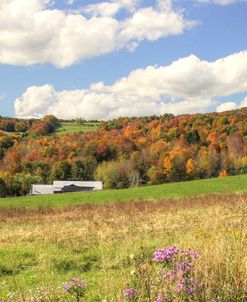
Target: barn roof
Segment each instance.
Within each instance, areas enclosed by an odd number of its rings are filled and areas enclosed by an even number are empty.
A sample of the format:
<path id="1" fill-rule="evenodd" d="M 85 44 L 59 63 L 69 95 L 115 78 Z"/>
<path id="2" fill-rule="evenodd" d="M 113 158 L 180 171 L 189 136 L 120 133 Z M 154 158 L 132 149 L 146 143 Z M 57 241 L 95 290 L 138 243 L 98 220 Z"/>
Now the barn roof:
<path id="1" fill-rule="evenodd" d="M 80 187 L 91 187 L 96 189 L 97 190 L 102 190 L 103 188 L 102 182 L 100 181 L 54 181 L 53 184 L 54 190 L 57 191 L 61 190 L 63 187 L 73 185 Z"/>

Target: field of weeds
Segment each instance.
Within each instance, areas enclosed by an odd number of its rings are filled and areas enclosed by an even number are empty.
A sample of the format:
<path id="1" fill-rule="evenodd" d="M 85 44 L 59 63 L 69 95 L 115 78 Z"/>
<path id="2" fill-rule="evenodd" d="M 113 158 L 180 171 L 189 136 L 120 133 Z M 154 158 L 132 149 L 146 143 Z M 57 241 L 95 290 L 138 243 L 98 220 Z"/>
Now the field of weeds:
<path id="1" fill-rule="evenodd" d="M 50 208 L 26 209 L 28 208 L 0 208 L 0 301 L 46 302 L 65 301 L 115 302 L 126 301 L 150 302 L 171 301 L 247 301 L 247 194 L 230 194 L 180 199 L 170 199 L 153 202 L 145 201 L 111 203 L 99 205 L 85 205 L 58 209 Z"/>

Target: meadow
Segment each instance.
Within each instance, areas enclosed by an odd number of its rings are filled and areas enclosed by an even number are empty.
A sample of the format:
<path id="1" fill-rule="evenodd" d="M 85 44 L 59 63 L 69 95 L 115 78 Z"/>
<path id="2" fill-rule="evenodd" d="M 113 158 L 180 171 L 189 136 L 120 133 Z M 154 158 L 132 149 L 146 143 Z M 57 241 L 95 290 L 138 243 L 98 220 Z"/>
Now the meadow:
<path id="1" fill-rule="evenodd" d="M 65 301 L 104 301 L 111 302 L 129 301 L 128 296 L 124 301 L 123 290 L 127 288 L 136 288 L 138 295 L 131 299 L 138 302 L 173 301 L 219 301 L 223 302 L 238 301 L 247 301 L 247 194 L 222 194 L 174 199 L 162 199 L 151 202 L 144 200 L 132 202 L 112 202 L 96 205 L 92 204 L 61 208 L 0 208 L 0 301 L 46 302 Z M 156 249 L 174 245 L 180 249 L 192 249 L 198 252 L 199 256 L 194 262 L 193 277 L 198 283 L 197 288 L 188 294 L 175 291 L 172 300 L 157 298 L 161 288 L 157 280 L 160 264 L 153 261 L 153 254 Z M 64 285 L 70 283 L 71 277 L 89 281 L 83 299 L 74 297 L 72 293 L 64 290 Z M 162 288 L 167 290 L 167 283 L 162 281 Z M 171 292 L 173 287 L 171 283 L 169 289 Z"/>
<path id="2" fill-rule="evenodd" d="M 60 135 L 78 133 L 84 133 L 92 131 L 98 130 L 99 126 L 99 123 L 87 122 L 86 122 L 81 125 L 80 125 L 75 121 L 63 121 L 65 122 L 61 122 L 59 126 L 52 135 Z"/>
<path id="3" fill-rule="evenodd" d="M 247 192 L 247 174 L 243 175 L 207 179 L 174 183 L 170 183 L 158 185 L 137 187 L 127 189 L 115 190 L 107 190 L 95 192 L 86 192 L 72 193 L 53 195 L 34 196 L 10 198 L 0 198 L 0 207 L 29 207 L 33 208 L 42 207 L 65 207 L 74 205 L 93 204 L 99 204 L 107 202 L 132 201 L 137 200 L 154 200 L 168 198 L 181 198 L 191 196 L 236 192 Z"/>

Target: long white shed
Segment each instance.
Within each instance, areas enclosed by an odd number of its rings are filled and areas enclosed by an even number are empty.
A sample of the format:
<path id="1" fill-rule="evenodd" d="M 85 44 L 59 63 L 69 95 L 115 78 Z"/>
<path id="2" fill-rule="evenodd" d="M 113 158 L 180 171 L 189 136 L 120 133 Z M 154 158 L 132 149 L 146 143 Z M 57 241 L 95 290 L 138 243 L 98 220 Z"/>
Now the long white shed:
<path id="1" fill-rule="evenodd" d="M 31 194 L 34 195 L 45 195 L 54 194 L 54 192 L 53 185 L 48 185 L 34 184 L 36 185 L 32 185 Z"/>

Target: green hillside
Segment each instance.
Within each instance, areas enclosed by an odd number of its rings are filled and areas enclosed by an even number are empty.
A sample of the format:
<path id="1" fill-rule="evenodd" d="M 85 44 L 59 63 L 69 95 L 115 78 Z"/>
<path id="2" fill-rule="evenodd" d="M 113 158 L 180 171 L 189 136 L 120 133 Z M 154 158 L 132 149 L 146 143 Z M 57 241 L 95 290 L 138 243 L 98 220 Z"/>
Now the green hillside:
<path id="1" fill-rule="evenodd" d="M 59 135 L 77 133 L 83 133 L 98 130 L 99 124 L 100 123 L 92 122 L 86 122 L 81 125 L 80 125 L 75 121 L 62 121 L 59 126 L 55 131 L 53 134 Z"/>
<path id="2" fill-rule="evenodd" d="M 0 207 L 21 207 L 19 206 L 32 207 L 48 206 L 55 207 L 62 207 L 74 205 L 88 204 L 99 204 L 111 201 L 112 202 L 122 201 L 139 200 L 143 199 L 148 200 L 155 200 L 173 197 L 187 197 L 197 195 L 201 195 L 217 193 L 243 192 L 247 191 L 247 174 L 244 175 L 209 179 L 166 184 L 151 186 L 140 187 L 118 190 L 109 190 L 94 192 L 85 192 L 54 195 L 23 197 L 0 199 Z"/>

